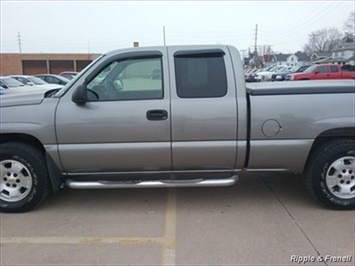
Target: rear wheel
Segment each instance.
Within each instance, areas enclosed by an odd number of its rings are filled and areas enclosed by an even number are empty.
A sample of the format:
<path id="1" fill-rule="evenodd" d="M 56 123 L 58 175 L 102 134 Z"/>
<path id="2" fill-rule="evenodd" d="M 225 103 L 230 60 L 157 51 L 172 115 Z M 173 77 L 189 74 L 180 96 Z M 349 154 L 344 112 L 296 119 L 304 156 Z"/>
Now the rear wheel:
<path id="1" fill-rule="evenodd" d="M 311 156 L 305 174 L 305 180 L 308 189 L 316 200 L 329 208 L 347 210 L 354 209 L 355 203 L 355 141 L 351 140 L 344 140 L 342 139 L 329 142 L 319 147 Z"/>
<path id="2" fill-rule="evenodd" d="M 37 149 L 29 145 L 21 143 L 5 143 L 0 146 L 0 176 L 1 180 L 0 185 L 0 212 L 22 212 L 30 210 L 46 198 L 50 190 L 50 184 L 48 178 L 48 174 L 46 166 L 44 154 Z"/>

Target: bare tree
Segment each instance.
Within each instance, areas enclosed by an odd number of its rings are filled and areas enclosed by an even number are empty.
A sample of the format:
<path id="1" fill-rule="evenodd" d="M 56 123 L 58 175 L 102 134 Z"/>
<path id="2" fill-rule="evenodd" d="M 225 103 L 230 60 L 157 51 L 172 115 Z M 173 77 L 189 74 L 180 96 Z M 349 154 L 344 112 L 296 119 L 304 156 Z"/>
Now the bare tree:
<path id="1" fill-rule="evenodd" d="M 304 47 L 304 51 L 309 55 L 315 52 L 328 52 L 335 48 L 341 41 L 342 37 L 342 35 L 338 29 L 334 28 L 326 28 L 313 32 L 308 35 L 308 41 L 306 45 Z"/>
<path id="2" fill-rule="evenodd" d="M 343 28 L 345 33 L 343 39 L 343 41 L 348 42 L 354 42 L 355 38 L 355 24 L 354 11 L 352 11 L 349 15 L 347 19 L 344 23 L 344 28 Z"/>
<path id="3" fill-rule="evenodd" d="M 352 11 L 349 15 L 347 19 L 344 24 L 344 31 L 347 32 L 354 34 L 355 28 L 354 29 L 355 25 L 354 11 Z"/>
<path id="4" fill-rule="evenodd" d="M 264 55 L 268 55 L 272 54 L 272 52 L 271 45 L 261 45 L 259 46 L 258 47 L 258 55 L 262 56 Z"/>

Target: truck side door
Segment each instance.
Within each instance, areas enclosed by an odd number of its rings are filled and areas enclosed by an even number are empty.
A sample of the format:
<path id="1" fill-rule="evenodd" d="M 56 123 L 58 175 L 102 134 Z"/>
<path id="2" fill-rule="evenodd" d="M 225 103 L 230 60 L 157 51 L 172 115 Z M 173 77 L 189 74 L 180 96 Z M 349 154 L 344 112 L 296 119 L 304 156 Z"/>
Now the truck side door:
<path id="1" fill-rule="evenodd" d="M 341 74 L 337 65 L 332 66 L 328 65 L 324 65 L 326 66 L 320 66 L 317 70 L 315 76 L 314 74 L 314 79 L 337 79 L 341 78 Z"/>
<path id="2" fill-rule="evenodd" d="M 68 173 L 84 173 L 148 171 L 171 170 L 170 118 L 169 107 L 170 97 L 168 88 L 169 84 L 168 78 L 163 78 L 163 69 L 167 68 L 166 49 L 162 48 L 157 50 L 149 51 L 132 52 L 109 57 L 85 77 L 81 78 L 78 82 L 84 79 L 83 85 L 87 91 L 88 100 L 83 104 L 77 104 L 72 101 L 73 89 L 61 98 L 57 109 L 56 122 L 58 145 L 59 152 L 63 167 Z"/>
<path id="3" fill-rule="evenodd" d="M 342 78 L 342 74 L 340 66 L 336 65 L 331 65 L 330 67 L 329 65 L 330 71 L 329 75 L 330 79 L 340 79 Z"/>
<path id="4" fill-rule="evenodd" d="M 232 65 L 228 49 L 219 47 L 215 49 L 201 50 L 194 48 L 181 50 L 173 47 L 168 47 L 171 82 L 172 146 L 173 170 L 226 170 L 234 169 L 236 163 L 237 105 L 234 76 Z"/>

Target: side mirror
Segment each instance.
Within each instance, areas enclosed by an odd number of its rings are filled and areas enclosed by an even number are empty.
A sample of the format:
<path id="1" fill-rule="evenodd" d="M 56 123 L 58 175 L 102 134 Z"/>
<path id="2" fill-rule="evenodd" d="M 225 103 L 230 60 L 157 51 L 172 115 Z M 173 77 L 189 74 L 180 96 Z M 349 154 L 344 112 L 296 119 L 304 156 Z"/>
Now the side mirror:
<path id="1" fill-rule="evenodd" d="M 75 90 L 72 95 L 72 101 L 78 104 L 83 104 L 87 102 L 87 94 L 86 85 L 84 84 L 80 84 Z"/>

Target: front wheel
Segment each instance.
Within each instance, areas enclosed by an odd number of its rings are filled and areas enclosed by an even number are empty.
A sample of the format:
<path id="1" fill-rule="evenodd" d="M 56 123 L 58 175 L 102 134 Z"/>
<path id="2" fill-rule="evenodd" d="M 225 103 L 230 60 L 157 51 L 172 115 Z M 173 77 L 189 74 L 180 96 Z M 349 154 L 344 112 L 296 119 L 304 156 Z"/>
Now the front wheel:
<path id="1" fill-rule="evenodd" d="M 0 185 L 0 212 L 22 212 L 30 210 L 46 198 L 50 191 L 50 187 L 44 154 L 37 149 L 29 145 L 21 143 L 5 143 L 0 146 L 0 176 L 1 180 Z"/>
<path id="2" fill-rule="evenodd" d="M 349 210 L 354 209 L 355 203 L 355 141 L 342 139 L 340 140 L 335 140 L 327 143 L 318 148 L 311 156 L 306 169 L 305 178 L 306 186 L 316 200 L 329 208 L 341 210 Z"/>

